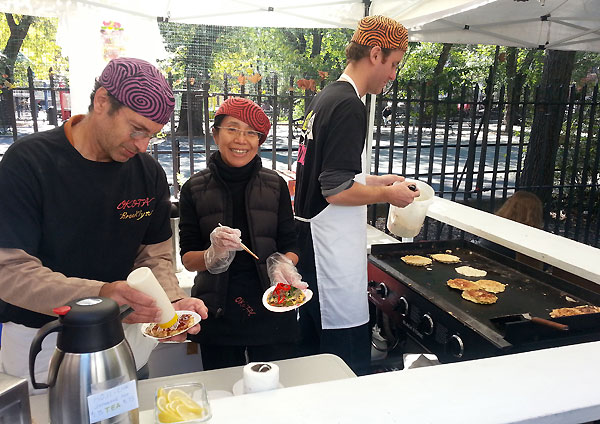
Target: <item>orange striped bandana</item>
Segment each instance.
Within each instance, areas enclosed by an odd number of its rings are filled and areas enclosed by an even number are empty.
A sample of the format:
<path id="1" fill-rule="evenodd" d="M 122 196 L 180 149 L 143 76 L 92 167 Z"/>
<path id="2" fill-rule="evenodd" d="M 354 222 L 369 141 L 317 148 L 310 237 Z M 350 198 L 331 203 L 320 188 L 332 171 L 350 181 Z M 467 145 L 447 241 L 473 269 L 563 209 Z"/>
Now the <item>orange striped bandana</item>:
<path id="1" fill-rule="evenodd" d="M 393 49 L 407 50 L 408 46 L 408 33 L 405 27 L 393 19 L 383 16 L 368 16 L 361 19 L 351 41 L 361 45 L 372 46 L 370 47 L 378 46 L 382 48 Z"/>

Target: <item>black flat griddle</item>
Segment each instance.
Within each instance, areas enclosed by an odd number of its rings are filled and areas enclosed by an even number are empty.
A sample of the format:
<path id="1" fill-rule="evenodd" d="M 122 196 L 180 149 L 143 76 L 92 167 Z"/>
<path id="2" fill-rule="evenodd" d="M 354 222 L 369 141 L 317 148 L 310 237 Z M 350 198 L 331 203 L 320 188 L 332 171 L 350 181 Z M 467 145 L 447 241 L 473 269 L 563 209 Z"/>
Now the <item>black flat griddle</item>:
<path id="1" fill-rule="evenodd" d="M 551 319 L 549 314 L 552 309 L 590 304 L 600 306 L 600 294 L 588 290 L 521 263 L 471 242 L 463 240 L 450 240 L 448 241 L 431 241 L 378 245 L 372 245 L 369 260 L 390 275 L 407 285 L 433 303 L 470 327 L 492 339 L 501 337 L 513 342 L 529 341 L 532 337 L 550 338 L 563 336 L 553 329 L 543 327 L 529 322 L 513 323 L 500 328 L 490 320 L 499 316 L 528 313 L 534 316 Z M 498 300 L 494 305 L 479 305 L 461 298 L 461 291 L 448 287 L 446 281 L 454 278 L 462 278 L 471 280 L 484 279 L 495 280 L 507 285 L 505 291 L 497 294 Z M 461 257 L 461 262 L 457 264 L 446 264 L 434 261 L 429 267 L 418 267 L 407 265 L 400 258 L 406 255 L 417 255 L 428 256 L 434 253 L 448 253 Z M 571 326 L 570 335 L 577 331 L 592 332 L 600 332 L 600 313 L 584 316 L 558 318 L 554 320 Z M 456 272 L 454 268 L 465 265 L 487 271 L 486 277 L 467 277 Z"/>

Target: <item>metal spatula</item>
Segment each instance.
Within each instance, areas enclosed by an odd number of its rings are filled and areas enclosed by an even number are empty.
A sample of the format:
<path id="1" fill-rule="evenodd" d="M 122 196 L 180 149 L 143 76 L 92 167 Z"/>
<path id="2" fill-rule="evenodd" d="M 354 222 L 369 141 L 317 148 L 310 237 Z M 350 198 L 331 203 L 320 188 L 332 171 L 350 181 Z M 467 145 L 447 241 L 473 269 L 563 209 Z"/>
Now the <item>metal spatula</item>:
<path id="1" fill-rule="evenodd" d="M 537 324 L 547 326 L 558 330 L 565 331 L 569 331 L 569 326 L 561 323 L 546 319 L 538 317 L 533 317 L 528 313 L 508 315 L 492 318 L 491 321 L 498 324 L 505 324 L 509 322 L 526 321 L 530 321 Z"/>

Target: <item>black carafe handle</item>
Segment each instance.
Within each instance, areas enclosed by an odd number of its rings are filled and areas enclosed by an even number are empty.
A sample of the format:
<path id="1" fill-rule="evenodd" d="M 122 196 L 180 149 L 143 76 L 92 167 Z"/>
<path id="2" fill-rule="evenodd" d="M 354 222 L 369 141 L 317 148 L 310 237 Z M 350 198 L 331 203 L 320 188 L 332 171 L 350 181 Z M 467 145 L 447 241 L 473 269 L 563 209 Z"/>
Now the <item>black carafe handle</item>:
<path id="1" fill-rule="evenodd" d="M 135 310 L 128 305 L 126 304 L 120 306 L 120 317 L 121 321 L 126 317 L 133 312 Z"/>
<path id="2" fill-rule="evenodd" d="M 34 338 L 30 347 L 29 358 L 29 368 L 32 385 L 35 389 L 45 389 L 49 387 L 49 385 L 45 383 L 38 383 L 35 379 L 35 360 L 42 347 L 42 341 L 49 333 L 62 331 L 63 326 L 58 319 L 46 324 L 39 330 Z"/>

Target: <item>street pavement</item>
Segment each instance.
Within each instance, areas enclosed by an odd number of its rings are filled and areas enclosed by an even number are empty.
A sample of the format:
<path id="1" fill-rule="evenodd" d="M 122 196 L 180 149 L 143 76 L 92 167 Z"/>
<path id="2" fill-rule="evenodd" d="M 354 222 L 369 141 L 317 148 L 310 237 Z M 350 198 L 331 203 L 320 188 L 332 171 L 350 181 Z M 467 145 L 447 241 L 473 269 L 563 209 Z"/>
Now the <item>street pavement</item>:
<path id="1" fill-rule="evenodd" d="M 379 146 L 379 167 L 375 170 L 376 148 L 371 151 L 371 173 L 386 174 L 389 169 L 390 154 L 392 153 L 392 173 L 427 181 L 431 176 L 431 184 L 438 193 L 441 187 L 441 174 L 444 169 L 443 189 L 445 193 L 452 192 L 454 175 L 461 181 L 458 191 L 464 190 L 465 175 L 460 176 L 464 171 L 467 158 L 470 129 L 466 125 L 462 130 L 461 145 L 457 147 L 457 135 L 455 129 L 449 132 L 445 146 L 443 128 L 437 129 L 433 146 L 431 142 L 433 137 L 429 128 L 424 128 L 420 138 L 421 149 L 418 149 L 419 139 L 419 132 L 414 127 L 409 130 L 405 161 L 403 157 L 404 147 L 404 128 L 395 128 L 393 153 L 390 148 L 390 127 L 382 127 L 378 142 L 374 133 L 373 146 Z M 518 162 L 518 145 L 513 145 L 509 150 L 505 134 L 500 137 L 500 144 L 496 146 L 496 133 L 490 131 L 485 159 L 484 196 L 494 183 L 499 186 L 513 186 Z M 158 159 L 165 170 L 170 185 L 176 177 L 179 181 L 185 181 L 190 175 L 189 142 L 187 136 L 178 136 L 180 155 L 180 175 L 174 174 L 170 139 L 158 145 Z M 299 132 L 294 130 L 293 138 L 289 141 L 287 125 L 278 125 L 277 130 L 275 162 L 277 170 L 295 170 L 295 163 L 299 139 Z M 273 142 L 271 134 L 262 146 L 260 154 L 264 167 L 272 168 L 273 160 Z M 206 157 L 204 153 L 194 153 L 194 173 L 206 167 Z M 11 135 L 0 135 L 0 159 L 14 140 Z M 34 132 L 30 121 L 18 121 L 18 137 Z M 193 138 L 194 151 L 204 150 L 205 145 L 204 136 Z M 477 146 L 475 153 L 475 173 L 477 173 L 481 155 L 481 147 Z M 38 129 L 42 131 L 55 127 L 40 120 Z M 499 171 L 494 182 L 493 171 L 496 165 Z M 211 152 L 217 150 L 211 136 Z M 291 149 L 292 154 L 290 162 L 288 153 Z M 481 143 L 482 133 L 477 140 Z"/>

